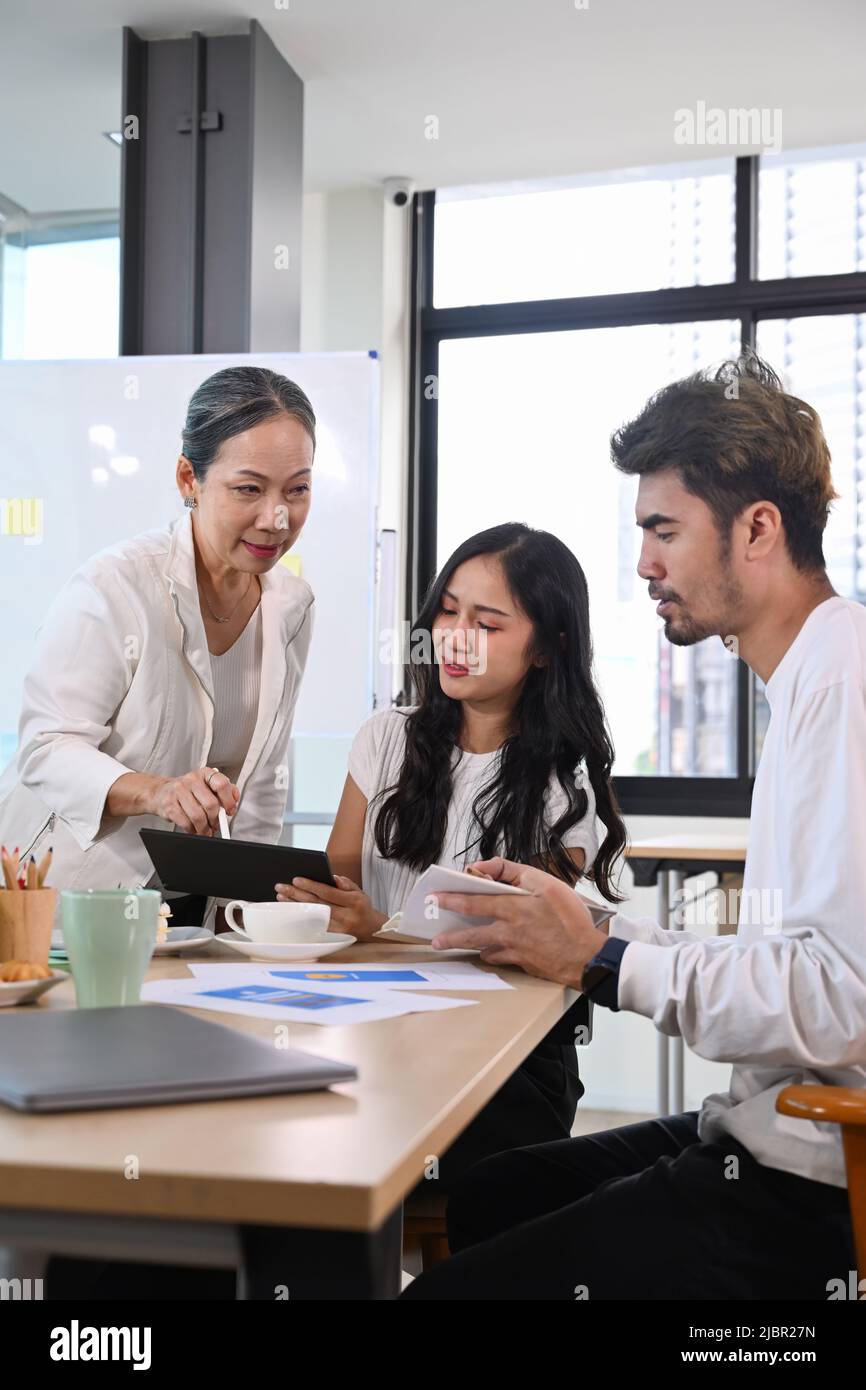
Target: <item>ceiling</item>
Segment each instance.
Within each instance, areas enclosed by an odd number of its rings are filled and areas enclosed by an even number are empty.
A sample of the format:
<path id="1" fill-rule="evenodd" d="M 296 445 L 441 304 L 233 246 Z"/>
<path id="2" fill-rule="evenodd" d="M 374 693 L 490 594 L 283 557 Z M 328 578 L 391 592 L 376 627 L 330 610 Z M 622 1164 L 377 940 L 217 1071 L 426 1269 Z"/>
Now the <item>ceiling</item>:
<path id="1" fill-rule="evenodd" d="M 866 2 L 858 0 L 670 0 L 336 0 L 45 0 L 39 5 L 0 0 L 0 193 L 32 212 L 115 207 L 119 194 L 119 152 L 101 133 L 119 126 L 121 27 L 129 23 L 144 37 L 241 32 L 256 17 L 305 82 L 305 182 L 308 192 L 371 185 L 390 175 L 406 175 L 426 188 L 571 175 L 582 171 L 668 163 L 697 153 L 674 142 L 674 111 L 705 101 L 708 107 L 781 109 L 783 148 L 843 144 L 866 139 L 863 62 L 866 45 Z M 426 121 L 438 118 L 438 139 L 426 138 Z"/>

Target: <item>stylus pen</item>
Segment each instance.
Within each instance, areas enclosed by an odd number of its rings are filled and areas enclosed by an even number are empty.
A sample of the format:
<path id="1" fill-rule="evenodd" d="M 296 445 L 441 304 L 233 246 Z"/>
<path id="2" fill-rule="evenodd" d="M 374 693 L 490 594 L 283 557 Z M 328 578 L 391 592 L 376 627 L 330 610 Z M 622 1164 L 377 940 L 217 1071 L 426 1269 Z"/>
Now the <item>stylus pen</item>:
<path id="1" fill-rule="evenodd" d="M 218 813 L 218 820 L 222 838 L 231 839 L 227 814 L 224 808 L 220 805 Z M 214 767 L 210 770 L 213 772 L 219 772 L 218 768 Z"/>

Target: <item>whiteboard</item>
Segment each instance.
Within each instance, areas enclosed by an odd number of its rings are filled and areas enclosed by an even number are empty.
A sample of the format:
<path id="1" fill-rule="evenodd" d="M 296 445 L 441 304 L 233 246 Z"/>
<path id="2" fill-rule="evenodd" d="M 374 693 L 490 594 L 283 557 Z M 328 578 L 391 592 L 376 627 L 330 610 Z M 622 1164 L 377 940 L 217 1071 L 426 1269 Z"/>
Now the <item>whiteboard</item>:
<path id="1" fill-rule="evenodd" d="M 377 479 L 378 361 L 366 353 L 134 356 L 103 361 L 0 361 L 0 619 L 4 636 L 0 664 L 0 760 L 1 767 L 14 752 L 23 677 L 30 662 L 35 632 L 59 587 L 91 554 L 125 537 L 165 525 L 183 511 L 174 476 L 188 400 L 198 385 L 218 369 L 244 364 L 266 366 L 296 381 L 310 397 L 318 421 L 311 510 L 306 526 L 293 551 L 317 598 L 313 644 L 295 715 L 294 735 L 350 737 L 373 709 Z"/>

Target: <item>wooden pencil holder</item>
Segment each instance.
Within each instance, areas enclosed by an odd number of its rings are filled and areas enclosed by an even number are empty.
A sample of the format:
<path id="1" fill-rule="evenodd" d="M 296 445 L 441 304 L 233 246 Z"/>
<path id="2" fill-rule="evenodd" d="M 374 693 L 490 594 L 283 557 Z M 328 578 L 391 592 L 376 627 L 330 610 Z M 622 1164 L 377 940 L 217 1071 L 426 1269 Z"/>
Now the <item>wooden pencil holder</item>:
<path id="1" fill-rule="evenodd" d="M 57 889 L 43 888 L 26 890 L 0 890 L 0 965 L 12 959 L 47 966 L 58 899 Z"/>

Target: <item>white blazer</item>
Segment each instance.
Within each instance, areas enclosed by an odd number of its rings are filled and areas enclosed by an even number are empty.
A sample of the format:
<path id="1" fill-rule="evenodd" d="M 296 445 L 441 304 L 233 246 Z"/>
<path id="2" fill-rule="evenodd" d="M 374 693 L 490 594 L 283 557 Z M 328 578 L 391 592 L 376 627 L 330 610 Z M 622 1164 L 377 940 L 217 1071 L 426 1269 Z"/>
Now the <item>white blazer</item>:
<path id="1" fill-rule="evenodd" d="M 38 633 L 34 659 L 24 682 L 18 753 L 0 781 L 0 843 L 40 857 L 50 843 L 55 850 L 48 883 L 59 888 L 141 887 L 154 871 L 138 833 L 143 827 L 169 828 L 159 816 L 111 817 L 104 812 L 108 789 L 122 774 L 132 771 L 173 777 L 205 765 L 212 740 L 214 697 L 210 660 L 197 590 L 191 516 L 188 512 L 166 529 L 144 533 L 98 553 L 73 575 L 53 603 Z M 231 830 L 238 838 L 277 843 L 288 792 L 289 737 L 312 632 L 314 596 L 308 584 L 279 565 L 261 576 L 262 667 L 257 722 L 239 777 L 240 799 Z"/>

